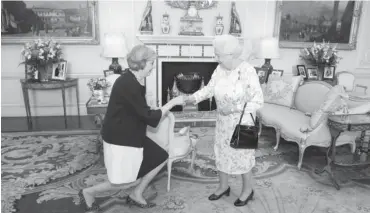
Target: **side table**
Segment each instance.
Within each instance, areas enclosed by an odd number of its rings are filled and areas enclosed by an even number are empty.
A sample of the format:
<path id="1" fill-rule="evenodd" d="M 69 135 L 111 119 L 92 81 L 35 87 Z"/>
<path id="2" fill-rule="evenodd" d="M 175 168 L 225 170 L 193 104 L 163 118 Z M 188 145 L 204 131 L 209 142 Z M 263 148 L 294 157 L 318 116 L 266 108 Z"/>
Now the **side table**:
<path id="1" fill-rule="evenodd" d="M 68 78 L 67 80 L 61 81 L 52 80 L 47 82 L 37 82 L 27 81 L 24 79 L 20 80 L 22 88 L 25 106 L 25 108 L 27 116 L 27 121 L 28 129 L 31 130 L 33 129 L 32 118 L 30 106 L 29 95 L 28 90 L 52 90 L 61 89 L 62 93 L 63 106 L 64 114 L 65 128 L 67 128 L 66 106 L 65 97 L 65 90 L 66 88 L 75 87 L 76 93 L 77 108 L 78 114 L 78 122 L 79 128 L 81 125 L 80 113 L 79 104 L 79 100 L 78 79 L 76 78 Z"/>
<path id="2" fill-rule="evenodd" d="M 329 116 L 328 120 L 328 124 L 330 129 L 330 131 L 332 138 L 331 146 L 329 148 L 327 152 L 327 165 L 322 169 L 316 169 L 315 172 L 317 174 L 321 174 L 326 171 L 330 176 L 332 182 L 338 191 L 340 187 L 333 173 L 331 168 L 332 164 L 336 164 L 335 158 L 336 152 L 336 141 L 340 134 L 345 131 L 360 131 L 362 132 L 360 140 L 364 140 L 365 131 L 370 130 L 370 114 L 350 114 L 348 115 L 333 115 Z M 365 165 L 370 164 L 370 158 L 364 162 L 362 162 L 355 157 L 354 157 L 349 165 L 351 166 L 358 165 Z M 363 150 L 364 154 L 368 154 L 368 150 Z M 331 157 L 328 155 L 331 149 Z M 368 141 L 364 143 L 369 143 Z"/>

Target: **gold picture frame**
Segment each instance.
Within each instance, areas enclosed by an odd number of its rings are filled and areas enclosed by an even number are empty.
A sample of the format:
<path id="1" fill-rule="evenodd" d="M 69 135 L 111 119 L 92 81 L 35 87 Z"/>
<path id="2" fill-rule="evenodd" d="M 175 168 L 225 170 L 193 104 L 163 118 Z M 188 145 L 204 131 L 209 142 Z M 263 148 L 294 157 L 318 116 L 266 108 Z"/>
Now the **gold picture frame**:
<path id="1" fill-rule="evenodd" d="M 274 37 L 279 37 L 279 46 L 282 48 L 303 48 L 308 47 L 313 45 L 313 42 L 303 41 L 288 41 L 290 36 L 287 36 L 289 29 L 284 31 L 287 31 L 282 33 L 282 19 L 283 19 L 282 15 L 286 13 L 284 6 L 284 4 L 287 9 L 287 4 L 302 4 L 302 7 L 306 7 L 303 5 L 307 2 L 295 1 L 286 1 L 278 0 L 276 3 L 275 21 L 274 30 Z M 342 50 L 355 50 L 356 48 L 357 38 L 360 19 L 363 3 L 363 1 L 338 1 L 341 3 L 347 2 L 347 7 L 349 3 L 353 3 L 353 10 L 350 10 L 352 16 L 352 20 L 350 26 L 349 32 L 345 32 L 349 35 L 348 42 L 344 43 L 337 43 L 337 49 Z M 291 20 L 292 16 L 289 16 L 289 19 L 285 16 L 285 20 Z M 307 32 L 307 28 L 302 31 L 303 37 L 306 30 Z M 308 31 L 311 33 L 312 29 L 317 26 L 312 27 L 307 27 L 312 28 Z M 308 2 L 313 6 L 316 2 Z M 334 40 L 330 43 L 336 43 Z M 307 10 L 308 10 L 312 7 L 308 7 Z M 325 34 L 323 33 L 320 35 L 322 36 Z M 316 41 L 321 43 L 322 41 Z M 334 1 L 331 2 L 334 4 Z"/>
<path id="2" fill-rule="evenodd" d="M 50 37 L 57 42 L 64 44 L 97 45 L 100 43 L 99 36 L 98 3 L 96 0 L 78 1 L 49 1 L 43 0 L 41 1 L 2 1 L 2 12 L 16 17 L 19 23 L 15 25 L 2 25 L 1 43 L 5 45 L 8 44 L 22 44 L 33 41 L 40 38 Z M 50 11 L 45 14 L 45 10 Z M 18 11 L 23 11 L 23 13 L 17 12 Z M 7 23 L 6 19 L 3 23 Z"/>

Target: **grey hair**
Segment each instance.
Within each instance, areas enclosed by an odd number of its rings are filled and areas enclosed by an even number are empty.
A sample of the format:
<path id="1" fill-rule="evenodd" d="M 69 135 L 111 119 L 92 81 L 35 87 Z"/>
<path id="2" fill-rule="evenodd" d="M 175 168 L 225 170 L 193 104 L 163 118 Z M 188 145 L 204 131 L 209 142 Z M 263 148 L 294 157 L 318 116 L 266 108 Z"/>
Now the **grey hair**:
<path id="1" fill-rule="evenodd" d="M 137 46 L 133 47 L 129 54 L 127 56 L 127 61 L 128 65 L 131 70 L 136 71 L 144 69 L 148 60 L 154 60 L 156 57 L 157 56 L 155 51 L 148 47 L 144 45 L 135 45 Z"/>
<path id="2" fill-rule="evenodd" d="M 236 58 L 240 57 L 243 51 L 243 48 L 239 41 L 240 40 L 236 37 L 228 34 L 223 34 L 225 35 L 218 36 L 217 35 L 213 41 L 213 46 L 215 50 L 216 51 L 222 54 L 232 55 L 235 59 Z"/>

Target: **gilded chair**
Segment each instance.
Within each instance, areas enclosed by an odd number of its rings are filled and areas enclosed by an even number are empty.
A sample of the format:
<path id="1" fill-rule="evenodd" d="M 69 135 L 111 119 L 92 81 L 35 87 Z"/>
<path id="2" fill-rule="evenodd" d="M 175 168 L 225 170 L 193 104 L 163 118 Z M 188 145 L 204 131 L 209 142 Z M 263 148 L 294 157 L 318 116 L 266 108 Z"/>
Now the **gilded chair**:
<path id="1" fill-rule="evenodd" d="M 193 171 L 193 167 L 194 161 L 196 154 L 196 144 L 198 139 L 190 136 L 190 128 L 186 127 L 182 128 L 179 132 L 175 133 L 174 129 L 175 123 L 175 118 L 173 114 L 169 112 L 168 116 L 164 117 L 156 128 L 148 127 L 147 130 L 147 136 L 150 138 L 169 153 L 169 158 L 167 164 L 168 176 L 167 191 L 170 191 L 170 182 L 172 167 L 173 162 L 182 159 L 186 158 L 191 152 L 191 163 L 189 167 L 189 171 Z"/>
<path id="2" fill-rule="evenodd" d="M 353 73 L 351 72 L 345 71 L 341 71 L 343 72 L 338 72 L 336 75 L 337 84 L 339 85 L 343 85 L 344 86 L 347 93 L 357 93 L 356 88 L 360 88 L 364 90 L 363 93 L 364 91 L 363 95 L 366 95 L 367 93 L 367 89 L 368 87 L 363 85 L 357 84 L 356 83 L 356 79 Z M 361 93 L 360 95 L 362 95 Z"/>

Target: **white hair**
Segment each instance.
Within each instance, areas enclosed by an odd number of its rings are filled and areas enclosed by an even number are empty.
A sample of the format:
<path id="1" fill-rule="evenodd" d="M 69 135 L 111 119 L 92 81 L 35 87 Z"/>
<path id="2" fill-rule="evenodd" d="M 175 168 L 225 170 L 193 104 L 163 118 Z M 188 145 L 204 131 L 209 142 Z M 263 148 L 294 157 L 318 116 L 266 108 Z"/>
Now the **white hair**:
<path id="1" fill-rule="evenodd" d="M 214 47 L 216 52 L 223 54 L 228 54 L 233 55 L 234 58 L 236 58 L 240 57 L 243 51 L 243 48 L 239 41 L 239 40 L 237 37 L 227 34 L 219 36 L 218 37 L 217 35 L 213 41 L 213 47 Z"/>

